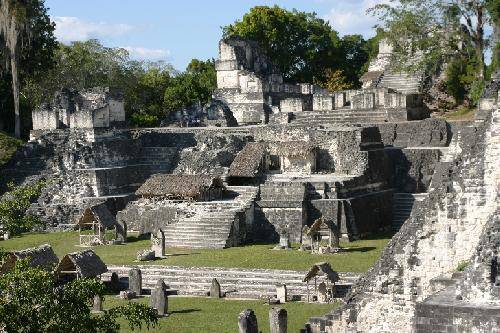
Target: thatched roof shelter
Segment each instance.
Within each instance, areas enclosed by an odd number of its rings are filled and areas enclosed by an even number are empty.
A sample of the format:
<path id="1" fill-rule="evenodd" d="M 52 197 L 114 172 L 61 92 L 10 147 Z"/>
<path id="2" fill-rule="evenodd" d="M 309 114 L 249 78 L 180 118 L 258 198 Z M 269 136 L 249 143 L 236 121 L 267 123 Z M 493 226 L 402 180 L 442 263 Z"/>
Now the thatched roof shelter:
<path id="1" fill-rule="evenodd" d="M 223 189 L 224 187 L 223 182 L 220 177 L 216 177 L 211 175 L 196 175 L 174 174 L 156 174 L 149 178 L 136 192 L 137 196 L 148 197 L 176 198 L 180 199 L 193 198 L 197 198 L 205 191 L 211 188 L 216 188 Z"/>
<path id="2" fill-rule="evenodd" d="M 378 80 L 383 73 L 382 71 L 370 71 L 365 73 L 360 77 L 359 81 L 363 82 L 367 82 L 371 81 Z"/>
<path id="3" fill-rule="evenodd" d="M 275 155 L 292 157 L 297 156 L 306 156 L 315 151 L 315 146 L 308 142 L 304 141 L 290 141 L 288 142 L 277 142 L 269 145 L 269 149 L 270 153 Z"/>
<path id="4" fill-rule="evenodd" d="M 48 244 L 44 244 L 37 247 L 29 248 L 22 250 L 9 252 L 4 259 L 0 268 L 0 273 L 4 274 L 8 272 L 14 268 L 15 264 L 18 260 L 26 259 L 26 258 L 30 259 L 30 266 L 44 269 L 51 270 L 59 261 L 51 246 Z"/>
<path id="5" fill-rule="evenodd" d="M 319 218 L 315 220 L 315 221 L 311 226 L 311 227 L 307 229 L 306 234 L 310 236 L 311 235 L 316 233 L 320 231 L 321 227 L 324 225 L 328 228 L 330 229 L 331 227 L 323 218 Z"/>
<path id="6" fill-rule="evenodd" d="M 324 276 L 331 282 L 334 283 L 338 281 L 339 281 L 339 276 L 337 272 L 333 271 L 329 263 L 325 262 L 321 262 L 321 263 L 314 264 L 306 275 L 303 281 L 304 282 L 308 282 L 315 277 Z"/>
<path id="7" fill-rule="evenodd" d="M 66 254 L 60 261 L 55 270 L 55 276 L 58 278 L 63 275 L 72 275 L 78 278 L 96 277 L 106 272 L 107 272 L 107 266 L 94 251 L 89 249 L 84 251 Z"/>
<path id="8" fill-rule="evenodd" d="M 256 142 L 248 142 L 245 146 L 238 154 L 233 161 L 230 167 L 229 176 L 234 177 L 248 177 L 250 178 L 255 176 L 259 173 L 259 169 L 266 152 L 266 146 L 264 143 Z"/>
<path id="9" fill-rule="evenodd" d="M 77 222 L 77 226 L 82 227 L 87 225 L 91 225 L 96 222 L 106 229 L 116 225 L 117 224 L 115 216 L 110 212 L 106 204 L 102 203 L 85 209 L 79 220 Z"/>

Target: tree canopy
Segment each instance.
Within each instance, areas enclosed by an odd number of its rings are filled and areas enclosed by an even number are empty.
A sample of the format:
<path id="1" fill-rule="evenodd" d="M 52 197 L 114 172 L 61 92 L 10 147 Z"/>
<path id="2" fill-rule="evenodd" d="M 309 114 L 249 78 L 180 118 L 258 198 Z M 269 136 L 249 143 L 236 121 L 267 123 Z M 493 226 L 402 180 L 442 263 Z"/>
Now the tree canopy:
<path id="1" fill-rule="evenodd" d="M 468 90 L 470 100 L 476 100 L 480 97 L 486 74 L 485 53 L 490 45 L 490 37 L 486 32 L 486 27 L 498 21 L 499 0 L 433 0 L 429 1 L 407 0 L 392 0 L 387 4 L 380 4 L 373 7 L 370 11 L 380 19 L 381 25 L 394 48 L 395 63 L 410 69 L 430 73 L 436 73 L 446 64 L 451 64 L 448 72 L 455 82 L 450 82 L 455 85 L 462 85 L 463 90 Z M 456 92 L 461 90 L 456 88 L 450 89 Z"/>
<path id="2" fill-rule="evenodd" d="M 317 17 L 316 13 L 308 13 L 295 10 L 289 11 L 276 6 L 272 7 L 264 6 L 255 6 L 239 20 L 223 28 L 223 36 L 227 37 L 236 35 L 256 41 L 284 74 L 286 80 L 296 82 L 313 82 L 313 80 L 320 80 L 324 78 L 324 72 L 326 68 L 338 69 L 338 60 L 341 56 L 340 41 L 337 32 L 332 29 L 329 23 Z"/>
<path id="3" fill-rule="evenodd" d="M 4 60 L 0 62 L 2 70 L 2 79 L 8 78 L 12 86 L 12 101 L 14 112 L 14 131 L 17 138 L 21 137 L 21 115 L 19 98 L 21 85 L 24 81 L 36 76 L 53 64 L 52 55 L 57 43 L 53 34 L 55 28 L 48 15 L 43 0 L 24 0 L 20 1 L 6 0 L 0 0 L 0 57 Z M 4 93 L 6 89 L 3 86 L 0 92 Z"/>

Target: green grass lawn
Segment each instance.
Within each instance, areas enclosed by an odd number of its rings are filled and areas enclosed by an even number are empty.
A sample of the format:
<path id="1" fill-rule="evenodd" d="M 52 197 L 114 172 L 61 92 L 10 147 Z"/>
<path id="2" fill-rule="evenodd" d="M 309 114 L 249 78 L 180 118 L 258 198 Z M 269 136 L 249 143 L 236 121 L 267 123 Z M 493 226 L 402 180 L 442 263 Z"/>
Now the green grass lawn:
<path id="1" fill-rule="evenodd" d="M 471 108 L 461 107 L 454 111 L 447 112 L 439 116 L 441 118 L 452 121 L 455 120 L 455 121 L 460 120 L 473 120 L 477 109 L 475 108 Z"/>
<path id="2" fill-rule="evenodd" d="M 146 264 L 173 265 L 191 267 L 261 268 L 272 269 L 308 270 L 312 264 L 323 261 L 329 262 L 335 270 L 342 272 L 365 272 L 378 258 L 391 237 L 386 235 L 369 239 L 350 242 L 341 242 L 344 252 L 328 255 L 313 255 L 307 252 L 296 251 L 298 245 L 293 246 L 295 250 L 272 250 L 274 244 L 244 246 L 225 249 L 187 249 L 167 248 L 167 253 L 171 255 L 165 259 L 141 263 Z M 0 247 L 6 250 L 16 250 L 48 243 L 52 246 L 59 257 L 67 253 L 82 250 L 78 245 L 78 232 L 58 232 L 56 233 L 39 233 L 27 234 L 4 241 L 0 241 Z M 111 245 L 94 247 L 97 254 L 108 264 L 139 264 L 135 262 L 137 250 L 150 247 L 150 240 L 133 237 L 129 237 L 129 242 L 125 245 Z"/>
<path id="3" fill-rule="evenodd" d="M 261 301 L 250 301 L 193 297 L 169 297 L 169 317 L 159 319 L 158 326 L 149 330 L 143 329 L 139 332 L 164 333 L 233 333 L 238 331 L 237 322 L 238 313 L 246 309 L 252 309 L 256 313 L 259 329 L 264 333 L 269 332 L 269 325 L 268 314 L 270 306 Z M 280 305 L 288 311 L 288 332 L 298 332 L 312 316 L 323 316 L 338 304 L 311 304 L 294 302 Z M 106 296 L 103 308 L 109 308 L 124 304 L 125 301 L 121 300 L 114 296 Z M 132 332 L 124 321 L 120 321 L 121 327 L 120 332 L 127 333 Z M 149 298 L 142 298 L 134 301 L 149 304 Z"/>

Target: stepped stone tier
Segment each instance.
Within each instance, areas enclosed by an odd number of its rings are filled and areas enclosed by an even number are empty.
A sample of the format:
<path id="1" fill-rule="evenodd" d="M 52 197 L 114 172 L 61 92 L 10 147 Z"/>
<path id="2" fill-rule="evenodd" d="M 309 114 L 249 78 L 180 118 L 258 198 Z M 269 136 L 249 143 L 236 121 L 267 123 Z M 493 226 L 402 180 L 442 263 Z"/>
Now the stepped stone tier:
<path id="1" fill-rule="evenodd" d="M 18 184 L 29 184 L 45 178 L 50 181 L 29 211 L 45 221 L 42 229 L 49 230 L 72 230 L 85 208 L 104 203 L 123 228 L 145 234 L 164 231 L 166 247 L 223 248 L 257 242 L 301 242 L 304 228 L 320 218 L 350 241 L 382 232 L 397 231 L 380 259 L 367 274 L 354 283 L 344 306 L 320 318 L 311 318 L 309 324 L 314 333 L 369 332 L 454 331 L 461 324 L 468 331 L 491 331 L 498 323 L 498 215 L 499 143 L 498 74 L 488 86 L 474 120 L 449 122 L 429 117 L 415 88 L 420 85 L 417 78 L 404 74 L 408 84 L 402 82 L 386 68 L 383 51 L 374 69 L 382 72 L 375 85 L 365 89 L 330 93 L 313 85 L 284 83 L 281 75 L 254 43 L 236 38 L 221 41 L 217 73 L 218 87 L 214 94 L 212 119 L 219 127 L 127 129 L 112 110 L 120 109 L 107 89 L 92 90 L 102 93 L 73 92 L 67 97 L 58 97 L 49 108 L 34 114 L 35 128 L 28 143 L 19 148 L 10 161 L 1 168 L 1 182 L 12 180 Z M 263 273 L 261 280 L 273 281 L 273 285 L 252 281 L 261 271 L 245 271 L 225 283 L 226 273 L 193 269 L 186 277 L 174 269 L 175 273 L 150 273 L 173 283 L 177 274 L 190 281 L 207 278 L 206 284 L 192 293 L 208 290 L 212 278 L 217 278 L 223 289 L 245 280 L 234 295 L 268 295 L 275 292 L 273 275 L 280 276 L 280 272 Z M 279 280 L 293 291 L 294 281 Z M 461 274 L 454 272 L 465 262 L 469 263 Z M 217 113 L 229 120 L 217 122 Z M 80 122 L 80 115 L 90 121 Z"/>
<path id="2" fill-rule="evenodd" d="M 276 297 L 276 285 L 286 285 L 289 300 L 307 300 L 307 284 L 303 281 L 308 271 L 275 270 L 257 269 L 220 268 L 198 267 L 185 267 L 154 265 L 126 266 L 108 266 L 108 272 L 101 277 L 105 281 L 109 281 L 112 273 L 116 273 L 121 277 L 125 278 L 130 270 L 134 268 L 140 268 L 142 275 L 143 289 L 153 289 L 159 279 L 163 279 L 170 288 L 170 294 L 200 296 L 208 296 L 214 277 L 221 286 L 221 292 L 228 298 L 267 299 L 271 297 Z M 341 273 L 335 289 L 335 298 L 344 297 L 351 285 L 359 278 L 360 274 L 356 273 Z M 310 291 L 311 297 L 313 292 L 312 287 Z M 318 278 L 319 283 L 324 280 Z"/>
<path id="3" fill-rule="evenodd" d="M 423 76 L 418 73 L 407 72 L 396 69 L 394 65 L 393 52 L 393 47 L 387 39 L 382 39 L 379 43 L 379 51 L 377 57 L 370 61 L 368 70 L 360 79 L 363 89 L 378 88 L 387 88 L 401 93 L 404 95 L 411 95 L 420 93 L 422 91 L 423 81 Z"/>
<path id="4" fill-rule="evenodd" d="M 434 166 L 434 171 L 427 184 L 427 195 L 419 197 L 399 194 L 397 200 L 398 211 L 396 218 L 407 220 L 391 241 L 376 264 L 354 285 L 346 298 L 346 304 L 323 317 L 310 319 L 310 325 L 313 332 L 497 332 L 500 321 L 500 272 L 498 265 L 500 243 L 499 222 L 499 189 L 500 170 L 498 162 L 500 155 L 500 117 L 498 83 L 489 84 L 497 89 L 487 89 L 474 121 L 451 125 L 453 134 L 449 146 Z M 413 208 L 409 215 L 406 205 L 413 200 Z"/>

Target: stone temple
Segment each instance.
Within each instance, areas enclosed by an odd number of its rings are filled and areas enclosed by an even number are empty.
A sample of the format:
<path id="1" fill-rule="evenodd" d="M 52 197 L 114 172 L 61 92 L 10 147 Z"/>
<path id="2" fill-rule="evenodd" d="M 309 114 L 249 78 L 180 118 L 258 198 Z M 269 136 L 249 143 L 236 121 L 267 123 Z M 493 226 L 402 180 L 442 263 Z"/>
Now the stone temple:
<path id="1" fill-rule="evenodd" d="M 331 93 L 315 85 L 303 83 L 289 84 L 255 43 L 238 37 L 220 41 L 217 63 L 217 85 L 212 102 L 202 114 L 204 127 L 131 129 L 125 127 L 123 100 L 119 93 L 104 89 L 79 92 L 63 90 L 51 103 L 34 112 L 31 139 L 0 172 L 20 183 L 29 183 L 41 178 L 50 180 L 38 201 L 29 209 L 44 220 L 46 230 L 70 230 L 87 207 L 104 202 L 122 225 L 141 234 L 164 232 L 166 247 L 224 248 L 264 241 L 279 242 L 286 247 L 287 242 L 305 242 L 303 229 L 321 218 L 326 228 L 334 228 L 346 240 L 361 239 L 380 232 L 392 230 L 396 233 L 378 262 L 353 285 L 345 300 L 346 304 L 323 317 L 311 318 L 304 329 L 310 332 L 442 332 L 497 331 L 500 320 L 500 297 L 498 212 L 500 138 L 497 76 L 487 89 L 474 121 L 452 122 L 430 117 L 422 101 L 420 76 L 392 71 L 387 58 L 392 49 L 383 41 L 378 55 L 362 78 L 364 88 Z M 457 271 L 457 266 L 466 261 L 471 262 L 464 271 Z"/>

